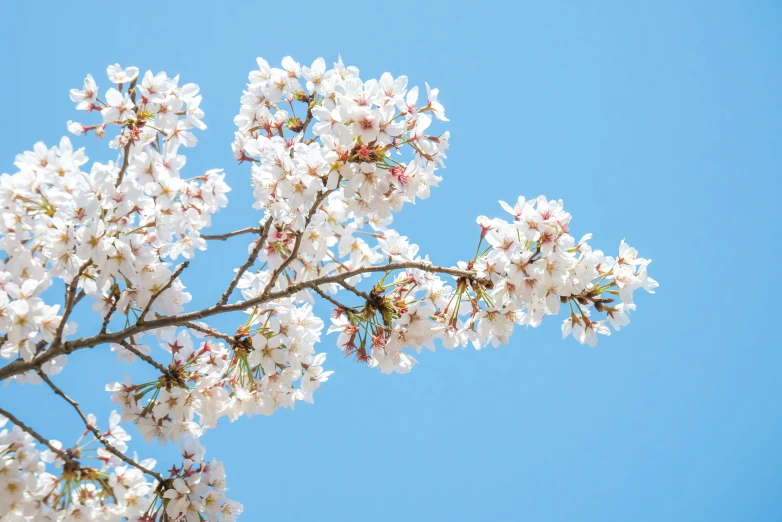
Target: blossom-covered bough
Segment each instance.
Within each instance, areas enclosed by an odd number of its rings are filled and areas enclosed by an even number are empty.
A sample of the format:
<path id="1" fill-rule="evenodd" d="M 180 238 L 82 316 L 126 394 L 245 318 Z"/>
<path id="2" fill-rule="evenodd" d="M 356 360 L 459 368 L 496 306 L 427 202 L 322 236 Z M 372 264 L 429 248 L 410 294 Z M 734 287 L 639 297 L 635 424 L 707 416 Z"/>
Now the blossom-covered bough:
<path id="1" fill-rule="evenodd" d="M 221 419 L 270 413 L 301 400 L 307 401 L 332 372 L 323 370 L 326 354 L 315 352 L 325 323 L 312 312 L 315 298 L 334 306 L 330 329 L 343 353 L 385 373 L 408 372 L 418 363 L 412 354 L 439 341 L 446 348 L 505 344 L 517 325 L 535 326 L 564 307 L 563 333 L 589 345 L 628 324 L 635 289 L 653 290 L 658 284 L 646 275 L 649 262 L 623 241 L 615 258 L 589 247 L 590 234 L 575 241 L 562 201 L 541 197 L 502 204 L 504 218 L 478 217 L 477 247 L 472 258 L 455 266 L 437 266 L 391 227 L 393 215 L 405 205 L 427 197 L 439 181 L 450 136 L 431 127 L 447 120 L 436 89 L 408 88 L 408 78 L 384 73 L 379 80 L 362 81 L 356 68 L 337 63 L 329 70 L 321 57 L 307 68 L 286 57 L 276 69 L 261 58 L 242 97 L 233 147 L 234 159 L 249 164 L 259 221 L 225 234 L 206 234 L 212 214 L 227 204 L 228 186 L 220 169 L 186 179 L 181 148 L 196 145 L 195 129 L 204 130 L 198 87 L 167 76 L 114 65 L 107 70 L 111 86 L 102 97 L 91 75 L 70 95 L 78 108 L 98 116 L 93 124 L 67 123 L 72 134 L 112 135 L 108 145 L 117 151 L 117 162 L 93 163 L 65 137 L 52 149 L 41 143 L 16 158 L 17 173 L 0 177 L 1 247 L 6 254 L 0 274 L 0 333 L 2 337 L 0 379 L 49 386 L 85 423 L 85 431 L 68 444 L 45 438 L 8 410 L 0 409 L 2 424 L 10 424 L 0 435 L 0 520 L 233 520 L 243 508 L 227 497 L 222 463 L 207 460 L 197 438 Z M 87 413 L 53 381 L 71 353 L 107 345 L 122 362 L 150 365 L 159 377 L 149 382 L 114 382 L 105 386 L 117 408 L 106 425 Z M 248 255 L 223 293 L 206 309 L 185 311 L 191 298 L 180 278 L 196 251 L 234 236 L 251 237 Z M 124 422 L 132 422 L 146 441 L 177 441 L 183 458 L 167 471 L 155 471 L 155 461 L 129 456 Z M 221 314 L 242 311 L 247 319 L 231 333 L 219 332 L 202 320 Z M 78 329 L 70 318 L 76 306 L 92 307 L 97 320 Z"/>

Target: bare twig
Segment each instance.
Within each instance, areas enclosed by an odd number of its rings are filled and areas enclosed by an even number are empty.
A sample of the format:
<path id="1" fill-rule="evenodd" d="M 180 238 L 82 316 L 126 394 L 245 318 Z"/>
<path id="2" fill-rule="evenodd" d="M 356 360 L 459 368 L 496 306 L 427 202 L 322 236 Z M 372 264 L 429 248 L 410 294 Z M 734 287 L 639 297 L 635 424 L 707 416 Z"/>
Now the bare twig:
<path id="1" fill-rule="evenodd" d="M 101 334 L 105 334 L 111 319 L 117 308 L 120 296 L 112 290 L 111 296 L 113 299 L 112 304 L 109 310 L 103 320 L 100 331 Z"/>
<path id="2" fill-rule="evenodd" d="M 227 288 L 218 301 L 218 306 L 226 303 L 239 282 L 244 273 L 254 264 L 265 244 L 271 227 L 272 220 L 270 216 L 261 227 L 260 232 L 260 236 L 255 246 L 248 257 L 247 261 L 239 268 L 235 276 Z"/>
<path id="3" fill-rule="evenodd" d="M 0 407 L 0 415 L 4 416 L 21 429 L 32 436 L 42 444 L 61 458 L 65 462 L 77 468 L 79 467 L 78 461 L 69 456 L 66 452 L 61 449 L 56 448 L 50 441 L 39 434 L 32 428 L 27 425 L 12 414 Z"/>
<path id="4" fill-rule="evenodd" d="M 128 141 L 123 150 L 123 163 L 117 176 L 115 187 L 118 187 L 122 182 L 125 174 L 129 166 L 129 155 L 130 149 L 133 143 L 133 137 L 132 134 L 128 136 Z M 131 99 L 135 104 L 136 95 L 135 86 L 138 79 L 134 79 L 130 84 L 128 89 Z M 134 112 L 138 112 L 138 107 L 134 107 Z"/>
<path id="5" fill-rule="evenodd" d="M 165 285 L 152 295 L 150 299 L 142 311 L 137 322 L 143 323 L 147 314 L 151 309 L 154 303 L 164 291 L 170 288 L 173 283 L 189 265 L 189 261 L 184 261 L 174 272 L 169 279 L 169 280 Z"/>
<path id="6" fill-rule="evenodd" d="M 80 290 L 78 294 L 76 296 L 73 303 L 73 308 L 86 296 L 86 292 L 84 290 Z"/>
<path id="7" fill-rule="evenodd" d="M 268 295 L 274 287 L 278 277 L 297 256 L 300 245 L 305 231 L 322 201 L 330 194 L 335 190 L 335 189 L 322 191 L 311 207 L 305 220 L 304 227 L 297 233 L 293 248 L 288 256 L 278 268 L 273 271 L 269 282 L 268 282 L 261 295 Z"/>
<path id="8" fill-rule="evenodd" d="M 200 237 L 206 240 L 211 240 L 224 241 L 229 238 L 243 234 L 261 234 L 262 230 L 262 227 L 248 227 L 223 234 L 213 235 L 202 234 Z"/>
<path id="9" fill-rule="evenodd" d="M 154 367 L 158 370 L 165 375 L 169 375 L 170 373 L 169 369 L 164 366 L 153 359 L 153 358 L 142 353 L 131 344 L 124 340 L 123 340 L 118 343 L 122 346 L 127 350 L 134 354 L 141 359 Z"/>
<path id="10" fill-rule="evenodd" d="M 369 294 L 358 289 L 351 285 L 345 281 L 339 281 L 338 284 L 343 287 L 347 290 L 366 300 L 367 301 L 371 302 L 373 299 Z"/>
<path id="11" fill-rule="evenodd" d="M 160 483 L 164 482 L 163 477 L 158 473 L 149 469 L 126 456 L 109 443 L 108 441 L 94 425 L 90 423 L 88 419 L 81 409 L 78 403 L 69 397 L 58 387 L 54 384 L 44 372 L 38 369 L 37 372 L 50 388 L 72 406 L 81 418 L 87 428 L 100 443 L 111 453 L 124 462 L 155 478 Z"/>
<path id="12" fill-rule="evenodd" d="M 312 290 L 325 300 L 331 303 L 339 309 L 347 311 L 348 310 L 352 310 L 352 307 L 349 307 L 330 296 L 324 291 L 317 287 L 313 287 Z"/>
<path id="13" fill-rule="evenodd" d="M 303 138 L 307 131 L 307 129 L 311 122 L 313 118 L 312 110 L 313 106 L 313 102 L 312 101 L 308 103 L 308 107 L 307 114 L 305 120 L 302 125 L 301 134 Z"/>
<path id="14" fill-rule="evenodd" d="M 64 307 L 62 318 L 57 328 L 52 344 L 52 348 L 59 346 L 61 344 L 64 328 L 76 302 L 75 296 L 79 278 L 92 263 L 92 259 L 89 259 L 80 267 L 76 275 L 66 287 Z"/>
<path id="15" fill-rule="evenodd" d="M 230 344 L 236 344 L 238 340 L 224 333 L 209 327 L 201 325 L 197 323 L 193 322 L 187 322 L 182 325 L 202 333 L 208 336 L 224 340 Z"/>

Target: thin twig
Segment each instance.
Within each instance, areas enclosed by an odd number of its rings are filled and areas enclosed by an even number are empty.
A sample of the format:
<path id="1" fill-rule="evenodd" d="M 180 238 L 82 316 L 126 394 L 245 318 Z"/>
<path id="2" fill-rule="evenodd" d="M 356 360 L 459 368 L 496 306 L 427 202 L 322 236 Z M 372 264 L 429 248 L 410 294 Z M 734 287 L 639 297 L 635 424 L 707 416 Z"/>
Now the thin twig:
<path id="1" fill-rule="evenodd" d="M 247 261 L 239 268 L 235 276 L 216 304 L 221 305 L 226 303 L 239 282 L 244 273 L 254 264 L 265 244 L 271 227 L 272 220 L 270 216 L 261 227 L 260 232 L 260 236 L 255 246 L 248 257 Z"/>
<path id="2" fill-rule="evenodd" d="M 113 315 L 116 311 L 120 297 L 120 296 L 115 293 L 113 293 L 109 296 L 114 297 L 110 308 L 103 320 L 100 331 L 101 334 L 105 334 L 107 330 L 108 326 Z"/>
<path id="3" fill-rule="evenodd" d="M 351 285 L 345 281 L 339 281 L 338 284 L 343 287 L 347 290 L 366 300 L 367 301 L 371 302 L 373 299 L 369 294 L 358 289 Z"/>
<path id="4" fill-rule="evenodd" d="M 184 261 L 173 273 L 166 284 L 156 292 L 153 294 L 140 315 L 138 321 L 143 323 L 147 314 L 151 309 L 154 303 L 161 294 L 171 287 L 173 283 L 189 265 L 189 261 Z"/>
<path id="5" fill-rule="evenodd" d="M 237 344 L 238 340 L 232 337 L 227 334 L 220 332 L 212 328 L 205 326 L 199 324 L 194 322 L 187 322 L 182 325 L 202 333 L 208 336 L 224 340 L 225 341 L 232 345 Z"/>
<path id="6" fill-rule="evenodd" d="M 92 259 L 89 259 L 80 267 L 76 275 L 67 286 L 65 296 L 64 309 L 62 317 L 55 334 L 52 344 L 52 348 L 59 346 L 61 343 L 64 330 L 68 319 L 75 304 L 75 296 L 79 278 L 92 263 Z"/>
<path id="7" fill-rule="evenodd" d="M 84 290 L 80 290 L 78 294 L 76 296 L 73 303 L 73 308 L 86 296 L 86 292 Z"/>
<path id="8" fill-rule="evenodd" d="M 307 129 L 313 118 L 312 110 L 313 106 L 311 100 L 308 104 L 307 114 L 302 126 L 301 134 L 303 138 L 307 131 Z"/>
<path id="9" fill-rule="evenodd" d="M 248 227 L 223 234 L 213 235 L 201 234 L 200 237 L 206 240 L 211 240 L 224 241 L 230 238 L 238 235 L 251 233 L 254 234 L 260 234 L 262 231 L 262 227 Z"/>
<path id="10" fill-rule="evenodd" d="M 134 354 L 141 359 L 154 367 L 158 370 L 165 375 L 169 375 L 170 373 L 169 369 L 164 366 L 153 359 L 153 358 L 142 353 L 131 344 L 124 340 L 123 340 L 118 343 L 122 346 L 127 350 Z"/>
<path id="11" fill-rule="evenodd" d="M 50 450 L 56 454 L 65 462 L 77 468 L 79 467 L 79 463 L 71 457 L 64 451 L 55 447 L 51 442 L 36 432 L 34 429 L 27 425 L 12 414 L 0 407 L 0 415 L 4 416 L 21 429 L 32 436 L 42 444 L 46 446 Z"/>
<path id="12" fill-rule="evenodd" d="M 347 311 L 348 310 L 352 310 L 352 308 L 345 305 L 329 295 L 318 287 L 313 287 L 312 290 L 320 296 L 320 297 L 333 304 L 336 308 Z"/>
<path id="13" fill-rule="evenodd" d="M 133 143 L 133 137 L 131 133 L 128 137 L 128 141 L 123 150 L 123 163 L 117 176 L 115 187 L 117 187 L 122 183 L 124 175 L 129 167 L 129 155 L 130 149 Z M 132 80 L 127 91 L 130 93 L 131 100 L 135 105 L 136 93 L 135 89 L 137 78 Z M 134 107 L 134 112 L 138 113 L 138 107 Z"/>
<path id="14" fill-rule="evenodd" d="M 309 211 L 303 227 L 296 235 L 296 238 L 291 252 L 279 267 L 273 271 L 269 282 L 268 282 L 261 295 L 268 295 L 273 288 L 279 276 L 296 257 L 305 231 L 311 221 L 322 201 L 335 190 L 323 190 L 313 204 Z"/>
<path id="15" fill-rule="evenodd" d="M 106 439 L 94 425 L 90 423 L 88 419 L 81 409 L 78 403 L 66 395 L 60 388 L 56 386 L 42 370 L 38 369 L 37 372 L 50 388 L 72 406 L 81 418 L 87 428 L 100 443 L 111 453 L 124 462 L 155 478 L 161 485 L 164 481 L 162 476 L 156 472 L 149 469 L 126 456 L 109 443 Z"/>

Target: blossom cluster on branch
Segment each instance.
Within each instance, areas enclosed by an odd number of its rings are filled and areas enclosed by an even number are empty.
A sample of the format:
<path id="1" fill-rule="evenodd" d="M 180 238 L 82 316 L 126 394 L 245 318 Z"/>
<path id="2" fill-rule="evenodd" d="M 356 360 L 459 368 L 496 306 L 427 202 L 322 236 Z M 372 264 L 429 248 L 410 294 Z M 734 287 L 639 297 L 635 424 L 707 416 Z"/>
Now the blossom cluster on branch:
<path id="1" fill-rule="evenodd" d="M 590 233 L 577 242 L 570 234 L 571 217 L 560 200 L 519 198 L 513 205 L 499 202 L 510 218 L 478 217 L 477 247 L 472 257 L 450 267 L 433 264 L 415 243 L 392 228 L 394 213 L 426 197 L 441 181 L 451 134 L 436 129 L 448 120 L 437 89 L 409 87 L 407 77 L 385 73 L 378 79 L 362 80 L 358 69 L 338 61 L 329 69 L 321 57 L 307 67 L 286 56 L 278 69 L 259 57 L 241 101 L 232 148 L 235 160 L 248 164 L 258 217 L 244 228 L 221 234 L 207 234 L 212 215 L 227 204 L 225 175 L 218 168 L 185 179 L 186 158 L 179 149 L 197 144 L 193 129 L 205 130 L 198 87 L 158 73 L 113 65 L 106 70 L 111 86 L 103 97 L 92 75 L 69 94 L 77 109 L 100 115 L 96 123 L 67 122 L 72 134 L 109 137 L 118 160 L 84 167 L 89 159 L 65 137 L 52 149 L 41 143 L 16 158 L 17 173 L 0 175 L 0 245 L 6 256 L 0 272 L 0 356 L 9 362 L 0 367 L 0 379 L 47 385 L 83 419 L 86 433 L 70 449 L 44 437 L 5 410 L 0 413 L 15 426 L 0 436 L 0 520 L 232 521 L 243 508 L 227 498 L 222 464 L 205 461 L 198 438 L 225 416 L 231 421 L 308 401 L 332 372 L 324 369 L 326 355 L 315 350 L 325 323 L 313 312 L 313 301 L 321 298 L 334 308 L 329 329 L 342 353 L 385 373 L 408 373 L 417 363 L 414 354 L 439 342 L 446 348 L 506 344 L 516 325 L 535 326 L 566 308 L 562 332 L 594 347 L 598 336 L 628 325 L 637 288 L 652 292 L 658 284 L 646 274 L 649 262 L 623 241 L 614 257 L 589 246 Z M 105 387 L 120 410 L 112 415 L 106 432 L 52 381 L 74 351 L 106 345 L 122 362 L 152 366 L 157 377 L 145 382 L 111 382 Z M 210 307 L 186 312 L 191 297 L 182 281 L 190 260 L 210 242 L 251 235 L 252 239 L 230 282 Z M 178 443 L 184 460 L 164 475 L 154 471 L 154 462 L 125 456 L 129 436 L 119 423 L 133 423 L 147 442 Z M 232 333 L 220 332 L 203 321 L 211 316 L 240 311 L 247 317 Z M 70 315 L 84 298 L 97 317 L 80 338 Z M 48 302 L 50 293 L 55 282 L 64 288 L 62 302 Z M 84 465 L 88 450 L 95 450 L 100 467 Z"/>

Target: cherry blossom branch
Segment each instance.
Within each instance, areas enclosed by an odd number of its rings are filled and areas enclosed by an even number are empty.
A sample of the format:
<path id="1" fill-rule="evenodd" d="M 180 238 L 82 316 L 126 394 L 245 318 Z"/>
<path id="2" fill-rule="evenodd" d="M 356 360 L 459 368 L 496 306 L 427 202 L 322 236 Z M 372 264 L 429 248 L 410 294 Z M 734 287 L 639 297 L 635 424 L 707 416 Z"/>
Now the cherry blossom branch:
<path id="1" fill-rule="evenodd" d="M 127 170 L 129 166 L 129 159 L 130 149 L 132 145 L 132 141 L 129 136 L 128 142 L 123 149 L 123 163 L 118 173 L 117 178 L 115 183 L 115 187 L 118 187 L 122 182 L 124 175 Z"/>
<path id="2" fill-rule="evenodd" d="M 254 264 L 268 237 L 272 221 L 269 217 L 261 227 L 260 231 L 260 236 L 255 246 L 248 257 L 247 261 L 239 268 L 234 278 L 219 300 L 217 304 L 225 304 L 230 297 L 244 273 Z"/>
<path id="3" fill-rule="evenodd" d="M 202 234 L 200 237 L 206 240 L 210 240 L 225 241 L 229 238 L 240 235 L 245 234 L 261 234 L 263 230 L 263 227 L 248 227 L 223 234 L 213 235 Z"/>
<path id="4" fill-rule="evenodd" d="M 162 374 L 166 375 L 170 375 L 170 370 L 161 364 L 156 361 L 151 357 L 144 354 L 134 347 L 124 339 L 118 343 L 126 349 L 161 372 Z"/>
<path id="5" fill-rule="evenodd" d="M 111 319 L 117 308 L 119 301 L 119 296 L 114 292 L 109 296 L 113 298 L 111 306 L 109 310 L 104 318 L 101 326 L 100 333 L 106 333 L 109 324 Z"/>
<path id="6" fill-rule="evenodd" d="M 308 106 L 307 113 L 305 120 L 302 125 L 301 133 L 303 137 L 306 134 L 308 126 L 309 126 L 313 118 L 312 110 L 313 106 L 314 98 L 308 102 Z"/>
<path id="7" fill-rule="evenodd" d="M 339 281 L 338 284 L 347 290 L 364 299 L 370 303 L 373 299 L 370 295 L 356 288 L 345 281 Z"/>
<path id="8" fill-rule="evenodd" d="M 76 308 L 74 307 L 86 296 L 86 292 L 84 290 L 80 290 L 78 294 L 76 296 L 73 302 L 72 308 Z"/>
<path id="9" fill-rule="evenodd" d="M 317 287 L 313 287 L 312 290 L 325 300 L 331 303 L 339 309 L 344 310 L 351 310 L 352 308 L 340 302 L 334 298 L 330 296 L 319 288 Z"/>
<path id="10" fill-rule="evenodd" d="M 79 468 L 79 463 L 64 451 L 55 447 L 51 442 L 43 437 L 32 428 L 16 417 L 11 413 L 0 407 L 0 414 L 8 419 L 22 430 L 34 437 L 38 441 L 45 446 L 51 451 L 56 454 L 65 462 L 69 465 L 75 468 Z"/>
<path id="11" fill-rule="evenodd" d="M 133 335 L 168 326 L 182 326 L 189 322 L 224 313 L 245 310 L 261 304 L 290 296 L 302 291 L 326 284 L 337 283 L 341 284 L 344 280 L 360 274 L 390 271 L 404 269 L 416 269 L 432 273 L 438 273 L 461 277 L 477 282 L 484 282 L 473 272 L 429 264 L 423 261 L 410 261 L 383 265 L 363 267 L 350 271 L 301 282 L 280 291 L 231 304 L 218 304 L 196 311 L 161 318 L 136 324 L 117 332 L 99 334 L 94 336 L 77 339 L 63 343 L 56 347 L 52 347 L 29 361 L 18 359 L 0 368 L 0 381 L 39 367 L 46 362 L 60 355 L 69 354 L 81 349 L 94 347 L 106 343 L 116 343 Z"/>
<path id="12" fill-rule="evenodd" d="M 130 149 L 133 143 L 132 134 L 128 137 L 128 141 L 124 148 L 123 157 L 123 163 L 117 176 L 115 187 L 118 187 L 122 182 L 125 174 L 129 166 L 129 161 Z M 135 105 L 136 94 L 135 87 L 138 79 L 133 79 L 130 84 L 128 90 L 131 100 Z M 138 107 L 134 107 L 134 112 L 138 113 Z"/>
<path id="13" fill-rule="evenodd" d="M 163 292 L 165 292 L 189 265 L 189 261 L 184 261 L 174 272 L 169 279 L 169 280 L 165 285 L 152 295 L 150 299 L 140 314 L 138 321 L 143 323 L 147 314 L 151 309 L 154 303 Z"/>
<path id="14" fill-rule="evenodd" d="M 57 346 L 61 343 L 64 329 L 76 302 L 75 297 L 79 279 L 86 269 L 92 264 L 92 260 L 90 258 L 80 267 L 76 275 L 67 286 L 65 296 L 64 308 L 62 317 L 55 334 L 52 344 L 52 346 Z"/>
<path id="15" fill-rule="evenodd" d="M 37 371 L 40 376 L 53 391 L 73 407 L 81 418 L 86 427 L 101 444 L 111 453 L 124 462 L 155 478 L 161 484 L 165 482 L 162 476 L 158 473 L 149 469 L 126 456 L 112 445 L 89 420 L 80 408 L 79 404 L 68 396 L 58 387 L 54 384 L 44 372 L 39 369 Z"/>
<path id="16" fill-rule="evenodd" d="M 230 344 L 236 344 L 238 340 L 224 333 L 210 327 L 206 326 L 193 322 L 187 322 L 182 325 L 186 327 L 202 333 L 208 336 L 224 340 Z"/>
<path id="17" fill-rule="evenodd" d="M 293 248 L 288 256 L 279 267 L 273 271 L 269 282 L 268 282 L 261 295 L 268 295 L 271 290 L 274 286 L 279 276 L 297 256 L 303 236 L 315 213 L 322 202 L 326 197 L 334 191 L 334 189 L 322 191 L 309 210 L 305 223 L 301 230 L 297 233 Z"/>

